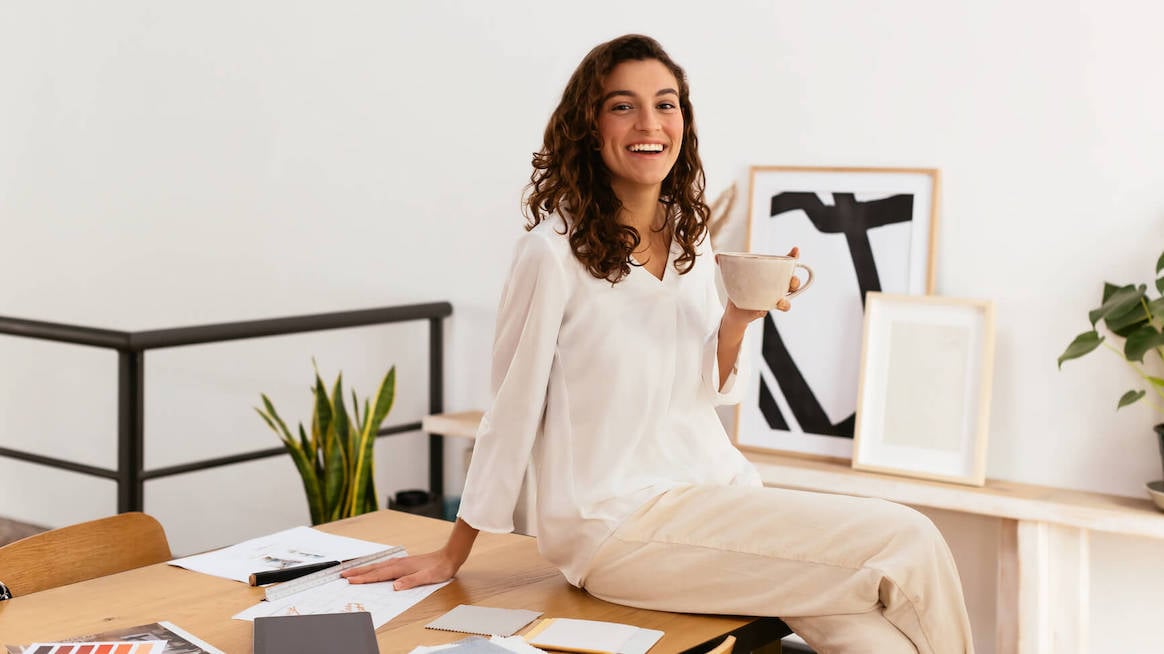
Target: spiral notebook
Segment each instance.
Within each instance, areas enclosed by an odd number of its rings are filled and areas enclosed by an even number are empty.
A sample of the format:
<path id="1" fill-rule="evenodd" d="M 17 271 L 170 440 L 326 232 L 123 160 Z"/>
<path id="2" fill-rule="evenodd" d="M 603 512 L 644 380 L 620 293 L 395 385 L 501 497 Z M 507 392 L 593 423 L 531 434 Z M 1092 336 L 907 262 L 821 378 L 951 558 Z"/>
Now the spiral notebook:
<path id="1" fill-rule="evenodd" d="M 488 636 L 511 636 L 540 616 L 541 612 L 529 610 L 496 608 L 462 604 L 426 625 L 426 628 Z"/>

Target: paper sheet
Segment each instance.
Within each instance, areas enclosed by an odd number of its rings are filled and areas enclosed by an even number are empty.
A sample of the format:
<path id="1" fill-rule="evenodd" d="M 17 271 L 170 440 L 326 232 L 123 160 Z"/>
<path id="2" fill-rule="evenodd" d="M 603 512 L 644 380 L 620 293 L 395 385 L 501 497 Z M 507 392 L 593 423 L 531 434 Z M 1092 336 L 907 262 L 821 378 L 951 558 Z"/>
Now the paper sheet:
<path id="1" fill-rule="evenodd" d="M 373 542 L 330 534 L 308 527 L 301 526 L 253 539 L 222 549 L 173 560 L 169 564 L 204 573 L 248 583 L 251 572 L 277 570 L 287 567 L 328 560 L 344 561 L 381 551 L 391 546 Z"/>
<path id="2" fill-rule="evenodd" d="M 375 629 L 379 627 L 448 583 L 448 582 L 399 591 L 394 590 L 391 582 L 364 584 L 351 584 L 345 579 L 339 579 L 272 602 L 261 602 L 233 616 L 234 619 L 253 621 L 255 617 L 298 615 L 365 611 L 370 612 Z"/>

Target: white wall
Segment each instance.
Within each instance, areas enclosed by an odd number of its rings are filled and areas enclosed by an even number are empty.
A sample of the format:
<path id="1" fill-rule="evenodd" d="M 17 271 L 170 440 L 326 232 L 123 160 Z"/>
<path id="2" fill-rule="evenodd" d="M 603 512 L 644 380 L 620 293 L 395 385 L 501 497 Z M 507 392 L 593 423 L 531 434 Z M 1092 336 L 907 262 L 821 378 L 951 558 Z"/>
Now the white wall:
<path id="1" fill-rule="evenodd" d="M 996 301 L 998 338 L 989 463 L 990 477 L 1140 496 L 1143 482 L 1161 476 L 1147 407 L 1111 410 L 1133 377 L 1114 357 L 1080 360 L 1058 373 L 1054 360 L 1096 303 L 1101 280 L 1148 282 L 1164 234 L 1164 88 L 1159 84 L 1164 6 L 1144 0 L 930 2 L 923 0 L 780 2 L 592 2 L 567 8 L 540 2 L 74 2 L 0 3 L 0 314 L 130 330 L 442 300 L 455 305 L 448 329 L 446 403 L 450 410 L 484 406 L 494 307 L 520 225 L 519 196 L 549 111 L 574 65 L 592 45 L 623 32 L 640 31 L 657 36 L 689 72 L 711 192 L 745 179 L 750 164 L 927 166 L 943 171 L 937 292 Z M 390 362 L 400 365 L 400 397 L 390 421 L 415 420 L 426 406 L 422 326 L 364 329 L 163 351 L 148 356 L 147 467 L 270 446 L 276 442 L 249 407 L 266 391 L 292 420 L 307 418 L 311 355 L 329 378 L 339 369 L 366 394 Z M 0 444 L 110 467 L 115 460 L 114 356 L 104 351 L 0 337 Z M 296 474 L 282 458 L 149 483 L 146 508 L 160 517 L 179 552 L 214 546 L 306 520 Z M 1093 543 L 1093 650 L 1145 652 L 1155 649 L 1164 586 L 1163 543 L 1099 537 Z M 112 483 L 0 459 L 0 514 L 55 526 L 109 512 L 115 507 Z M 945 513 L 937 521 L 956 543 L 981 651 L 993 652 L 993 616 L 992 541 L 977 521 Z M 424 484 L 423 438 L 412 435 L 379 448 L 380 491 Z"/>

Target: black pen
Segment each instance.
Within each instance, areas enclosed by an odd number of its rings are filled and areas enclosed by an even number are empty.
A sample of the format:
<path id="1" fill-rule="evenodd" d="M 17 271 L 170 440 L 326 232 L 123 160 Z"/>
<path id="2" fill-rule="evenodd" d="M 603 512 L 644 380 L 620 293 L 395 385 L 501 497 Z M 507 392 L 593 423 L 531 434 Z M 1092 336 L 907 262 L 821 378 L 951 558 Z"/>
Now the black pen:
<path id="1" fill-rule="evenodd" d="M 288 567 L 281 569 L 251 573 L 249 577 L 249 583 L 252 587 L 271 583 L 289 581 L 321 570 L 340 565 L 339 561 L 325 561 L 320 562 Z"/>

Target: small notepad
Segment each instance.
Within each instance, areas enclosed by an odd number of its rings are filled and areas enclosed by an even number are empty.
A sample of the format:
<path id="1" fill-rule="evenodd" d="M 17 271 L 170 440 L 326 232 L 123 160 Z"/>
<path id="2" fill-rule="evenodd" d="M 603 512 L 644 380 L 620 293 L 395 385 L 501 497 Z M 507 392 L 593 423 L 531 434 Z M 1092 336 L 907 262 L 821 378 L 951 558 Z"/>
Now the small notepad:
<path id="1" fill-rule="evenodd" d="M 488 636 L 510 636 L 540 616 L 541 612 L 529 610 L 495 608 L 462 604 L 426 625 L 426 628 L 467 633 Z"/>
<path id="2" fill-rule="evenodd" d="M 532 645 L 545 649 L 596 654 L 645 654 L 663 635 L 663 631 L 644 629 L 625 624 L 590 620 L 553 618 L 542 620 L 524 637 Z"/>

